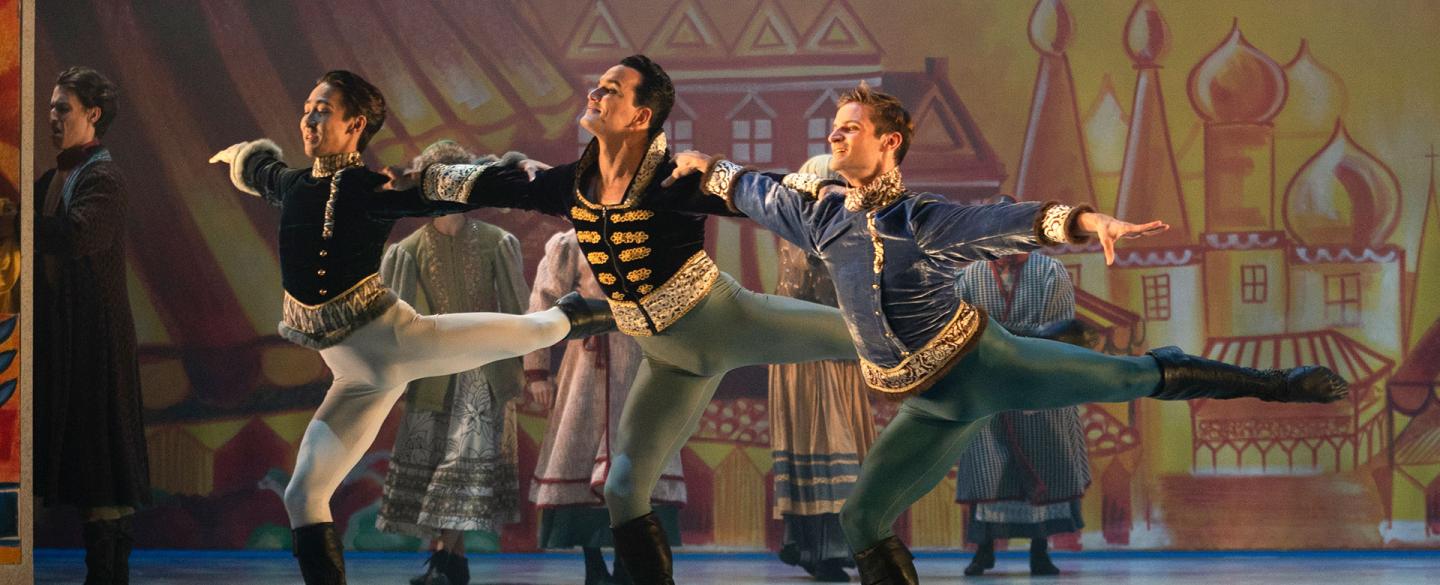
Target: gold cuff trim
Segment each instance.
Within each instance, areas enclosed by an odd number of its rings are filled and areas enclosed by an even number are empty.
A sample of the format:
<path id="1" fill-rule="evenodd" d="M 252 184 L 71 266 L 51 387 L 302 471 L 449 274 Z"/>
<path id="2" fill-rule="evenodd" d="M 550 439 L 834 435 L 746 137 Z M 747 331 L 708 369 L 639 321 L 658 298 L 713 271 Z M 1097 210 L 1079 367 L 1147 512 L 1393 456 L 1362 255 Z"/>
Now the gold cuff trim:
<path id="1" fill-rule="evenodd" d="M 738 211 L 734 206 L 731 197 L 734 187 L 740 176 L 747 172 L 747 168 L 717 156 L 712 161 L 704 173 L 701 180 L 701 193 L 722 198 L 732 211 Z"/>
<path id="2" fill-rule="evenodd" d="M 861 358 L 862 377 L 870 388 L 886 396 L 899 398 L 923 392 L 948 371 L 973 345 L 983 333 L 987 322 L 987 317 L 983 310 L 962 301 L 951 321 L 929 342 L 893 367 L 883 367 Z"/>
<path id="3" fill-rule="evenodd" d="M 664 330 L 682 317 L 709 293 L 719 274 L 719 269 L 702 249 L 685 262 L 672 277 L 649 293 L 641 291 L 644 296 L 637 302 L 611 299 L 610 304 L 618 329 L 623 333 L 634 336 L 651 336 Z"/>
<path id="4" fill-rule="evenodd" d="M 1036 228 L 1037 236 L 1042 244 L 1047 246 L 1070 243 L 1074 244 L 1085 243 L 1089 239 L 1088 235 L 1081 233 L 1078 228 L 1078 221 L 1081 214 L 1093 211 L 1088 205 L 1070 206 L 1054 202 L 1050 202 L 1045 206 L 1037 220 Z"/>
<path id="5" fill-rule="evenodd" d="M 486 170 L 501 163 L 500 160 L 482 164 L 436 164 L 426 167 L 423 176 L 423 190 L 426 197 L 432 201 L 445 201 L 459 203 L 467 203 L 474 184 Z"/>
<path id="6" fill-rule="evenodd" d="M 382 282 L 378 274 L 372 274 L 329 301 L 316 305 L 304 304 L 286 292 L 283 301 L 280 334 L 288 340 L 307 347 L 322 349 L 334 345 L 393 306 L 397 298 Z"/>

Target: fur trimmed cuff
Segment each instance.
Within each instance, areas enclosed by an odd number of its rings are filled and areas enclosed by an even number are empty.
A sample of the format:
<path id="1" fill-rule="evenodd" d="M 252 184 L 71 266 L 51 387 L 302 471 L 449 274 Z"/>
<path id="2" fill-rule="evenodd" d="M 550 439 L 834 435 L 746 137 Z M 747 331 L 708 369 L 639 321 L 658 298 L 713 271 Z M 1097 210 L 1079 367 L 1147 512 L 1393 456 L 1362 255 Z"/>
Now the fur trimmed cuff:
<path id="1" fill-rule="evenodd" d="M 245 143 L 236 154 L 235 158 L 230 162 L 230 178 L 233 184 L 238 190 L 257 197 L 261 195 L 256 188 L 246 182 L 244 178 L 245 164 L 249 157 L 258 154 L 267 154 L 279 159 L 283 158 L 283 151 L 276 143 L 269 139 L 263 138 Z"/>
<path id="2" fill-rule="evenodd" d="M 732 201 L 731 196 L 734 187 L 740 176 L 749 171 L 749 169 L 718 156 L 713 157 L 702 174 L 700 190 L 704 194 L 719 197 L 724 200 L 731 211 L 739 212 Z"/>

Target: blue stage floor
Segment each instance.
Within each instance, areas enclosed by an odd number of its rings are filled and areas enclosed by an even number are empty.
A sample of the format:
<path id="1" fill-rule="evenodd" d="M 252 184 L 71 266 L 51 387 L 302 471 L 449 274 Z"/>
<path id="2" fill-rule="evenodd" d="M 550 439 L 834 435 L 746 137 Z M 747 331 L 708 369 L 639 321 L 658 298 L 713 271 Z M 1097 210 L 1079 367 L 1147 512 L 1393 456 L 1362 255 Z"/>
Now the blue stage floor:
<path id="1" fill-rule="evenodd" d="M 1163 583 L 1169 585 L 1211 584 L 1244 585 L 1400 585 L 1440 583 L 1440 551 L 1387 551 L 1379 552 L 1225 553 L 1161 553 L 1139 552 L 1055 554 L 1056 563 L 1067 573 L 1055 579 L 1042 579 L 1046 583 L 1109 585 Z M 271 585 L 301 583 L 292 558 L 283 553 L 138 551 L 132 559 L 132 585 Z M 800 570 L 780 564 L 773 556 L 756 553 L 687 553 L 676 557 L 677 582 L 683 585 L 749 585 L 769 583 L 797 584 L 811 582 Z M 472 585 L 567 585 L 581 582 L 582 564 L 579 554 L 503 554 L 471 556 Z M 980 578 L 965 578 L 961 572 L 969 557 L 958 553 L 919 553 L 917 565 L 923 584 L 974 583 L 993 584 L 1031 582 L 1023 553 L 1002 553 L 995 570 Z M 422 568 L 422 555 L 352 553 L 347 562 L 350 585 L 403 585 Z M 41 550 L 36 555 L 36 584 L 76 584 L 84 580 L 83 553 L 72 550 Z"/>

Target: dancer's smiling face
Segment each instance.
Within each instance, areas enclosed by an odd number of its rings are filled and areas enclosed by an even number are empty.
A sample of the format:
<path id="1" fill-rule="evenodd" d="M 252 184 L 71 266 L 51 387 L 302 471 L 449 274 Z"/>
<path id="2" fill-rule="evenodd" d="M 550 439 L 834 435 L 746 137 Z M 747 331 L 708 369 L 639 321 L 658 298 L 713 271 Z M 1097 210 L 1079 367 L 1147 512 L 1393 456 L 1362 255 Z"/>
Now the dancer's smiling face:
<path id="1" fill-rule="evenodd" d="M 357 151 L 359 141 L 367 123 L 365 116 L 359 116 L 346 112 L 340 90 L 327 83 L 319 83 L 305 101 L 300 126 L 305 154 L 311 158 Z"/>
<path id="2" fill-rule="evenodd" d="M 587 97 L 585 110 L 580 120 L 580 125 L 601 139 L 637 132 L 647 133 L 652 113 L 651 108 L 638 106 L 635 101 L 636 89 L 643 80 L 639 71 L 623 65 L 616 65 L 605 72 Z"/>
<path id="3" fill-rule="evenodd" d="M 830 168 L 838 173 L 853 186 L 859 186 L 896 166 L 894 153 L 903 140 L 899 132 L 879 133 L 873 120 L 871 107 L 855 102 L 847 102 L 837 110 L 831 133 L 828 138 L 832 153 Z"/>

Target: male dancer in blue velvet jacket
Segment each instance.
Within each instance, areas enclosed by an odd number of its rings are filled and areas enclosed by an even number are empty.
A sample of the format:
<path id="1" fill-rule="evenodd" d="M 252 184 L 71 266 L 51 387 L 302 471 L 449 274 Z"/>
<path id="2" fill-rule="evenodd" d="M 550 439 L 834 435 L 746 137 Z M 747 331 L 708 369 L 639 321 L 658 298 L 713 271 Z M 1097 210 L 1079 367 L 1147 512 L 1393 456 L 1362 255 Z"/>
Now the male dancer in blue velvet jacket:
<path id="1" fill-rule="evenodd" d="M 992 322 L 983 311 L 957 298 L 954 285 L 957 272 L 967 263 L 1098 236 L 1110 263 L 1117 239 L 1156 234 L 1170 227 L 1159 221 L 1136 225 L 1081 207 L 1035 202 L 969 206 L 905 189 L 899 169 L 914 131 L 910 116 L 897 98 L 861 86 L 842 97 L 830 138 L 833 166 L 850 188 L 809 176 L 756 174 L 728 161 L 691 152 L 679 154 L 670 180 L 704 170 L 700 188 L 822 260 L 836 281 L 840 306 L 858 352 L 865 381 L 874 390 L 906 401 L 867 455 L 855 490 L 841 511 L 841 521 L 865 584 L 892 585 L 919 583 L 910 554 L 890 528 L 900 513 L 932 489 L 948 472 L 986 416 L 1009 410 L 1056 408 L 1088 402 L 1118 402 L 1147 397 L 1164 400 L 1253 397 L 1275 402 L 1331 402 L 1345 397 L 1348 385 L 1331 371 L 1315 366 L 1261 372 L 1188 355 L 1173 346 L 1153 350 L 1144 356 L 1109 356 L 1055 341 L 1014 336 Z"/>

